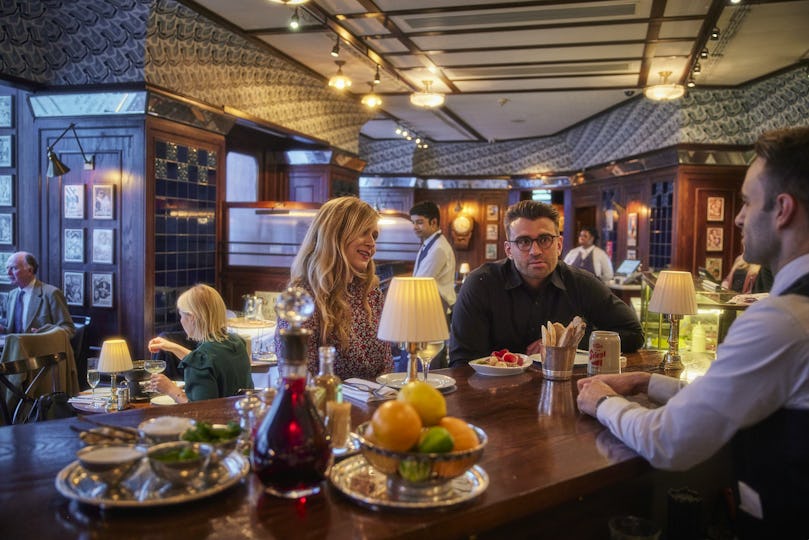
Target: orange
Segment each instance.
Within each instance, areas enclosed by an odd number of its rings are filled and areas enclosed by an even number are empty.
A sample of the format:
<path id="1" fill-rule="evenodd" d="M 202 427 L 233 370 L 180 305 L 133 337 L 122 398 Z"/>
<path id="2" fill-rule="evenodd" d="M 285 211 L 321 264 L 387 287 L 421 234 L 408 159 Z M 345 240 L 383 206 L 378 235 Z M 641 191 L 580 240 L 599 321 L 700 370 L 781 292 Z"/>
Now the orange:
<path id="1" fill-rule="evenodd" d="M 371 420 L 371 425 L 376 443 L 381 447 L 389 450 L 402 452 L 409 450 L 417 444 L 420 438 L 422 426 L 422 422 L 415 408 L 411 405 L 401 401 L 394 400 L 383 403 L 374 413 Z"/>
<path id="2" fill-rule="evenodd" d="M 410 404 L 415 408 L 419 415 L 424 426 L 435 426 L 446 413 L 446 402 L 444 396 L 433 386 L 423 381 L 411 381 L 404 386 L 399 392 L 397 399 Z"/>
<path id="3" fill-rule="evenodd" d="M 477 435 L 469 426 L 466 422 L 458 418 L 449 416 L 445 416 L 440 420 L 439 425 L 447 430 L 450 434 L 454 443 L 453 451 L 459 451 L 468 450 L 477 446 L 479 442 Z"/>

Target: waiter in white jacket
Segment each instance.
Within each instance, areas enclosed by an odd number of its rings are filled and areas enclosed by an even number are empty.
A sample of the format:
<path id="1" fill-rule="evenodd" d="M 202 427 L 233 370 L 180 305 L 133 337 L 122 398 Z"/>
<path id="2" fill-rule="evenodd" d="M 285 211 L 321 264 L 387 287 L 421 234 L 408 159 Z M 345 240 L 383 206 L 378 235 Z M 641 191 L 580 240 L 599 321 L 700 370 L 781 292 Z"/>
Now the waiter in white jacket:
<path id="1" fill-rule="evenodd" d="M 413 273 L 413 277 L 432 277 L 436 280 L 440 296 L 444 305 L 445 310 L 449 313 L 456 300 L 455 285 L 455 278 L 456 262 L 454 252 L 450 244 L 439 228 L 440 214 L 438 206 L 433 201 L 423 201 L 413 206 L 409 212 L 413 225 L 414 233 L 422 241 L 416 260 Z"/>

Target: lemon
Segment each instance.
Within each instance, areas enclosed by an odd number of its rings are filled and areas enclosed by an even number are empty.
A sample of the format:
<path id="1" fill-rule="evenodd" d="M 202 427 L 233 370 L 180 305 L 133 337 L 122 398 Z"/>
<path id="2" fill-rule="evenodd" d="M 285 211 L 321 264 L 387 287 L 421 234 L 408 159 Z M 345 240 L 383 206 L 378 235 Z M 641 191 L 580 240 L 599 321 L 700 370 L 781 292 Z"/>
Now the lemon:
<path id="1" fill-rule="evenodd" d="M 417 452 L 426 453 L 440 453 L 449 452 L 453 450 L 454 443 L 449 431 L 443 427 L 433 426 L 423 431 L 417 448 Z"/>
<path id="2" fill-rule="evenodd" d="M 414 407 L 421 419 L 424 426 L 435 426 L 446 413 L 446 402 L 444 396 L 435 388 L 431 385 L 423 381 L 411 381 L 404 386 L 399 392 L 397 399 L 403 402 L 408 403 Z"/>

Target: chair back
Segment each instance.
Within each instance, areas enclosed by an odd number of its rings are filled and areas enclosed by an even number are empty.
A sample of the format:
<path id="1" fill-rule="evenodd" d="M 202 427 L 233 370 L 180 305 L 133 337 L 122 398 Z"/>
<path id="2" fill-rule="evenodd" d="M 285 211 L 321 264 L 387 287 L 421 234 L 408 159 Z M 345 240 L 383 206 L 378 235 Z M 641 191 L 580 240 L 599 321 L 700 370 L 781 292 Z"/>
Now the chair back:
<path id="1" fill-rule="evenodd" d="M 36 396 L 53 391 L 63 391 L 72 396 L 79 392 L 78 375 L 70 339 L 66 331 L 59 327 L 54 327 L 49 330 L 41 333 L 23 334 L 10 334 L 6 336 L 5 344 L 1 358 L 2 362 L 22 360 L 26 358 L 39 357 L 63 353 L 66 357 L 66 361 L 59 364 L 58 369 L 58 375 L 53 389 L 46 388 L 44 380 L 35 390 Z"/>
<path id="2" fill-rule="evenodd" d="M 70 341 L 73 352 L 78 374 L 78 378 L 80 385 L 84 386 L 83 382 L 86 378 L 87 361 L 86 342 L 86 338 L 88 327 L 91 322 L 91 316 L 71 315 L 75 328 L 75 332 Z"/>

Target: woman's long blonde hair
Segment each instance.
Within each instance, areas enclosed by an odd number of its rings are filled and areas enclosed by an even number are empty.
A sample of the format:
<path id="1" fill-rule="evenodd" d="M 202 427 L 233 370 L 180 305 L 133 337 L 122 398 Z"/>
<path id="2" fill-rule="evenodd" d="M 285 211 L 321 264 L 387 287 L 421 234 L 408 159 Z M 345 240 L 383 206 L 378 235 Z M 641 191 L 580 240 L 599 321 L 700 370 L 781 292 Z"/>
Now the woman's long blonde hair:
<path id="1" fill-rule="evenodd" d="M 348 347 L 352 323 L 352 317 L 346 296 L 347 287 L 355 278 L 361 281 L 363 308 L 370 319 L 371 313 L 368 297 L 369 292 L 378 285 L 379 280 L 375 273 L 375 265 L 372 258 L 364 272 L 357 272 L 350 264 L 345 252 L 346 246 L 378 222 L 379 215 L 369 204 L 353 196 L 331 199 L 321 207 L 312 223 L 292 264 L 290 286 L 305 286 L 312 290 L 317 310 L 321 318 L 321 342 L 325 343 L 333 332 L 342 348 Z"/>
<path id="2" fill-rule="evenodd" d="M 220 294 L 212 287 L 202 284 L 198 284 L 184 292 L 179 296 L 176 303 L 179 310 L 191 314 L 193 318 L 190 325 L 189 337 L 196 341 L 215 341 L 220 342 L 225 340 L 227 336 L 226 306 Z"/>

